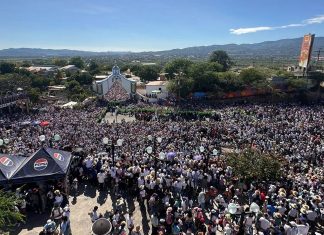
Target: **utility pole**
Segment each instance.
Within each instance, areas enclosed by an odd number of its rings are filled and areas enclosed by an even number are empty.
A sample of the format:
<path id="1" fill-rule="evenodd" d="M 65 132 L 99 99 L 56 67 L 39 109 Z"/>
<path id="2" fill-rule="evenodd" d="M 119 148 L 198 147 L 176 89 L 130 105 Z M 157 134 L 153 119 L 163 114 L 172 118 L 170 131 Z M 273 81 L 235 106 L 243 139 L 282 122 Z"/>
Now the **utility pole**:
<path id="1" fill-rule="evenodd" d="M 319 59 L 320 61 L 320 56 L 322 48 L 320 48 L 316 51 L 313 52 L 317 53 L 317 57 L 316 66 L 318 69 Z"/>

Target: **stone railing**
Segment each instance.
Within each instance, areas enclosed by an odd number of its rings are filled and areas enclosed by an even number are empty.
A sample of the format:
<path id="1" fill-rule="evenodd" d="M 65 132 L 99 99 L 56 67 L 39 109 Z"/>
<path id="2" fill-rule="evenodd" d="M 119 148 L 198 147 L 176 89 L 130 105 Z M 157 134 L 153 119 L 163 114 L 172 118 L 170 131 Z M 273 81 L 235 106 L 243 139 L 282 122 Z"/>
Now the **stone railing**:
<path id="1" fill-rule="evenodd" d="M 21 94 L 8 95 L 3 97 L 0 97 L 0 108 L 2 108 L 10 106 L 14 104 L 16 104 L 17 101 L 25 99 L 29 99 L 28 98 L 27 94 L 23 93 L 19 93 Z"/>

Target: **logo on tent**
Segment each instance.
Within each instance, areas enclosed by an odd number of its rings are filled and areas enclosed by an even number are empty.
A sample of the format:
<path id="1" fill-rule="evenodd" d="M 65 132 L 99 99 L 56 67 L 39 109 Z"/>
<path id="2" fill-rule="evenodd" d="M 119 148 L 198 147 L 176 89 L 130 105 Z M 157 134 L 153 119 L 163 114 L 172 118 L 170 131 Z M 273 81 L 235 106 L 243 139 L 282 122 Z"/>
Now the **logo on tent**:
<path id="1" fill-rule="evenodd" d="M 55 159 L 59 160 L 60 161 L 64 161 L 64 158 L 62 154 L 58 153 L 54 153 L 53 155 Z"/>
<path id="2" fill-rule="evenodd" d="M 44 158 L 39 158 L 41 159 L 37 159 L 34 163 L 34 169 L 38 171 L 41 171 L 47 168 L 48 164 L 48 161 Z"/>
<path id="3" fill-rule="evenodd" d="M 1 157 L 0 159 L 0 163 L 5 166 L 9 167 L 13 166 L 13 161 L 7 157 Z"/>

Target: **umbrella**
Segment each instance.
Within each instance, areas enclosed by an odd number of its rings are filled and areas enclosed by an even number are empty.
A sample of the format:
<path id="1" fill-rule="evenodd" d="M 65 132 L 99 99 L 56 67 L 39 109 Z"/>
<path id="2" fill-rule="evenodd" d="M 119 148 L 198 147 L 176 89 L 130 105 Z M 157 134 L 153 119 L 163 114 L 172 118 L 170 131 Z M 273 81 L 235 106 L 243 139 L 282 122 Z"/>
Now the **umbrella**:
<path id="1" fill-rule="evenodd" d="M 49 122 L 47 121 L 42 121 L 40 124 L 40 126 L 44 127 L 49 125 Z"/>
<path id="2" fill-rule="evenodd" d="M 20 123 L 22 124 L 20 125 L 28 125 L 32 123 L 29 121 L 25 121 Z"/>
<path id="3" fill-rule="evenodd" d="M 42 122 L 38 121 L 34 121 L 33 120 L 32 125 L 38 125 Z"/>
<path id="4" fill-rule="evenodd" d="M 169 160 L 175 157 L 176 155 L 176 153 L 174 152 L 169 152 L 168 154 L 167 152 L 167 157 Z"/>

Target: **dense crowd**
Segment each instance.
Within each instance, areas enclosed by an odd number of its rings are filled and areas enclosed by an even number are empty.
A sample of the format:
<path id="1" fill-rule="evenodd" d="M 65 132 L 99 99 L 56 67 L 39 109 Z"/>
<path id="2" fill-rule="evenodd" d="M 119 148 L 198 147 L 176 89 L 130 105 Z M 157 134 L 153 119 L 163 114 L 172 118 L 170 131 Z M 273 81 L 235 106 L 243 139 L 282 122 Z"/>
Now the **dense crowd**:
<path id="1" fill-rule="evenodd" d="M 323 222 L 324 170 L 323 166 L 324 150 L 323 136 L 324 130 L 323 116 L 324 112 L 323 106 L 277 105 L 241 105 L 233 106 L 212 107 L 218 118 L 205 120 L 194 120 L 185 121 L 180 117 L 173 117 L 169 119 L 155 119 L 150 121 L 138 120 L 134 122 L 110 123 L 97 121 L 104 109 L 93 106 L 83 109 L 69 110 L 50 108 L 41 113 L 27 115 L 19 114 L 1 118 L 3 122 L 11 124 L 0 128 L 0 136 L 10 140 L 3 150 L 12 153 L 30 154 L 42 145 L 62 148 L 68 145 L 72 150 L 82 147 L 86 155 L 85 159 L 73 168 L 70 182 L 90 181 L 101 190 L 110 189 L 110 194 L 117 203 L 110 217 L 114 234 L 148 234 L 140 226 L 133 223 L 132 212 L 126 201 L 130 198 L 136 198 L 143 210 L 147 210 L 150 216 L 152 234 L 215 234 L 221 232 L 225 234 L 249 234 L 256 230 L 265 234 L 301 234 L 314 233 L 319 223 Z M 277 182 L 249 182 L 233 177 L 232 167 L 227 165 L 222 150 L 229 149 L 237 152 L 251 147 L 262 152 L 273 152 L 287 159 L 289 164 L 284 166 L 285 176 Z M 113 163 L 111 152 L 103 143 L 103 137 L 108 137 L 115 145 L 115 154 Z M 42 127 L 32 122 L 45 120 L 49 122 L 48 126 Z M 92 216 L 93 221 L 101 217 L 97 212 L 98 208 L 94 208 Z M 60 223 L 63 217 L 63 205 L 54 204 L 61 212 Z M 211 163 L 205 161 L 207 155 L 211 155 L 216 148 L 217 154 L 210 157 Z M 45 142 L 36 141 L 43 133 L 46 137 Z M 56 133 L 62 138 L 56 142 L 52 139 Z M 152 153 L 146 150 L 148 146 L 154 147 Z M 118 139 L 122 140 L 121 146 L 116 145 Z"/>
<path id="2" fill-rule="evenodd" d="M 121 81 L 115 81 L 105 96 L 105 98 L 109 101 L 125 101 L 129 99 L 129 95 L 125 89 L 123 87 L 121 83 Z"/>

